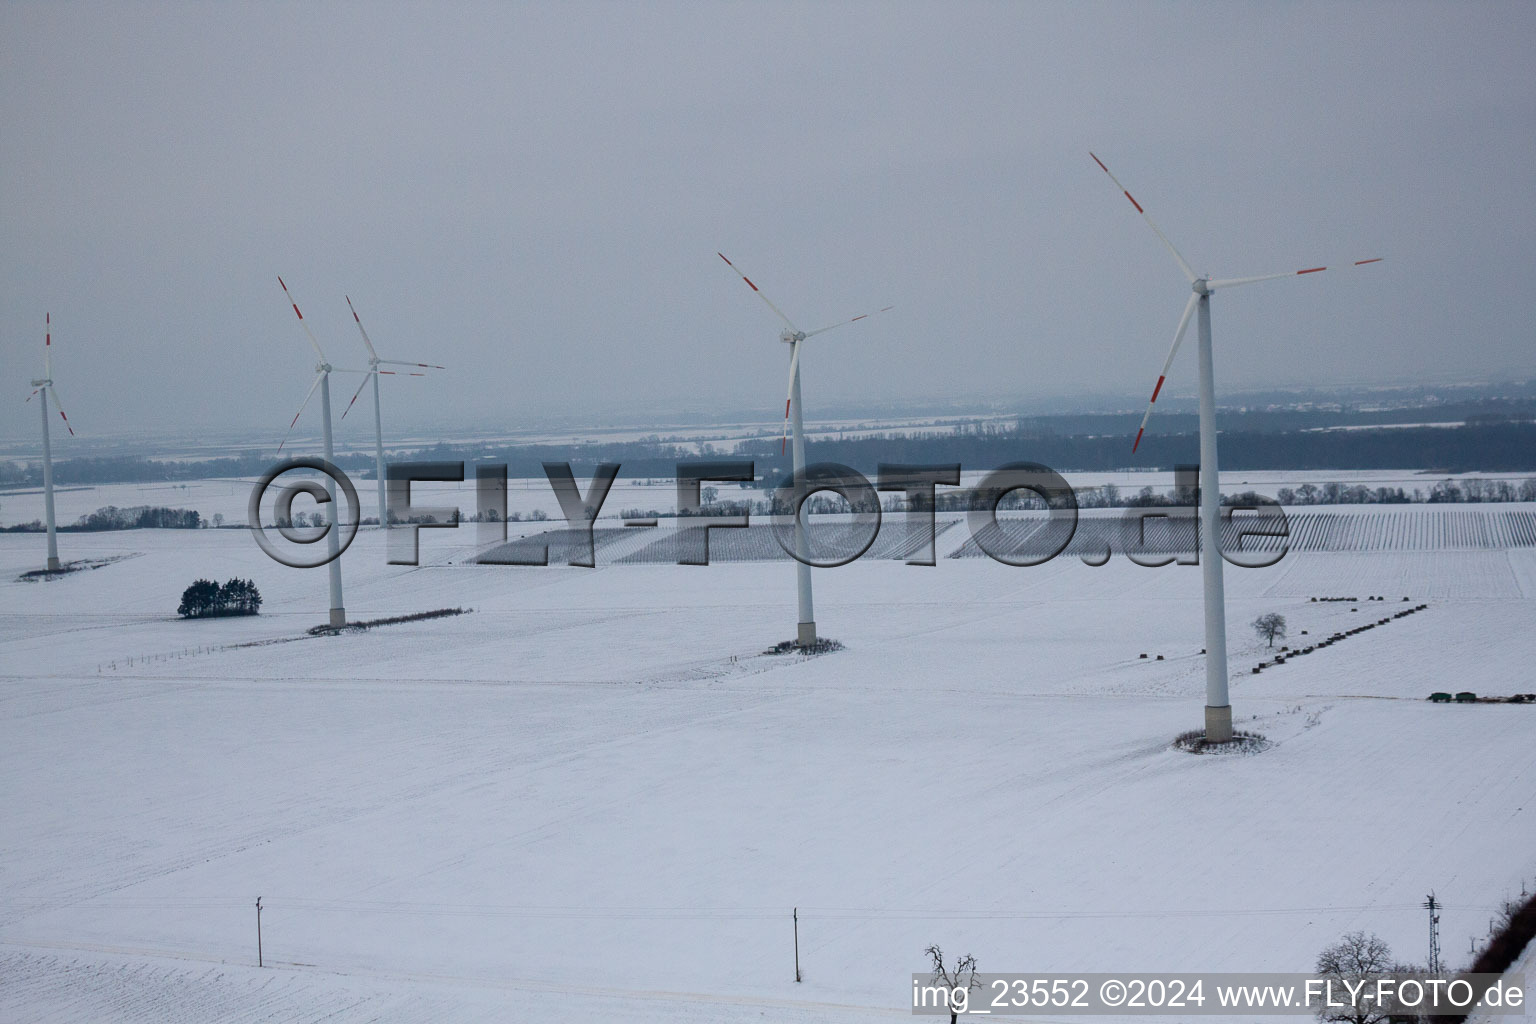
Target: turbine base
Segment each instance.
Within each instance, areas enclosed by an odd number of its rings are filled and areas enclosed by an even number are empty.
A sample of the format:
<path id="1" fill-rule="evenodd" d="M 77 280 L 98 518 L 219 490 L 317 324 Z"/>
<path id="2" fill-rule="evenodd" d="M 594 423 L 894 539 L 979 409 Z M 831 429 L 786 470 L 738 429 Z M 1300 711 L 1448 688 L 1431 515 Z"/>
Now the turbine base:
<path id="1" fill-rule="evenodd" d="M 48 556 L 46 568 L 48 572 L 57 572 L 62 570 L 62 566 L 59 558 L 55 556 Z"/>
<path id="2" fill-rule="evenodd" d="M 344 628 L 347 624 L 346 615 L 343 607 L 331 608 L 329 614 L 329 626 L 335 629 Z"/>
<path id="3" fill-rule="evenodd" d="M 1232 716 L 1232 710 L 1230 705 L 1218 707 L 1205 706 L 1205 735 L 1207 743 L 1224 743 L 1229 742 L 1233 739 Z"/>
<path id="4" fill-rule="evenodd" d="M 796 644 L 802 647 L 814 646 L 817 642 L 817 636 L 816 623 L 812 621 L 798 623 Z"/>

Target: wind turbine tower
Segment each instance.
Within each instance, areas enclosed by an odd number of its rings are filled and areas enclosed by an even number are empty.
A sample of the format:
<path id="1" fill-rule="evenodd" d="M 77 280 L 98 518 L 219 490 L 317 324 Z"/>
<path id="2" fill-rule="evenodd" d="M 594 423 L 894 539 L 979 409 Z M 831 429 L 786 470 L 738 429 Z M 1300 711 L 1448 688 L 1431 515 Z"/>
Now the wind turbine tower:
<path id="1" fill-rule="evenodd" d="M 387 528 L 385 467 L 382 440 L 382 428 L 379 378 L 381 374 L 395 375 L 398 371 L 382 369 L 382 365 L 394 365 L 427 369 L 446 369 L 442 366 L 394 360 L 380 360 L 348 296 L 347 301 L 369 355 L 369 370 L 358 390 L 353 396 L 342 416 L 343 421 L 370 378 L 373 384 L 376 437 L 376 466 L 379 518 L 380 528 Z M 408 370 L 410 376 L 425 376 L 425 374 L 416 370 Z"/>
<path id="2" fill-rule="evenodd" d="M 1323 272 L 1326 266 L 1248 277 L 1217 279 L 1195 273 L 1185 259 L 1135 199 L 1098 157 L 1090 152 L 1094 161 L 1108 176 L 1155 233 L 1182 271 L 1193 290 L 1185 306 L 1174 338 L 1132 447 L 1135 453 L 1191 317 L 1198 311 L 1198 376 L 1200 455 L 1199 508 L 1200 561 L 1203 579 L 1206 651 L 1206 738 L 1208 742 L 1229 742 L 1232 738 L 1232 713 L 1228 693 L 1229 673 L 1225 630 L 1223 569 L 1220 548 L 1220 503 L 1216 414 L 1210 311 L 1210 296 L 1218 289 Z M 1380 262 L 1380 257 L 1352 262 L 1355 267 Z"/>
<path id="3" fill-rule="evenodd" d="M 43 450 L 43 472 L 47 549 L 46 571 L 57 572 L 62 568 L 57 549 L 54 493 L 48 406 L 48 398 L 52 396 L 59 413 L 70 435 L 75 436 L 53 382 L 51 362 L 51 313 L 45 313 L 45 372 L 44 377 L 30 380 L 34 390 L 27 400 L 37 396 L 40 400 Z"/>
<path id="4" fill-rule="evenodd" d="M 799 361 L 801 344 L 809 338 L 867 317 L 872 314 L 862 314 L 840 322 L 808 332 L 803 332 L 743 273 L 721 253 L 717 253 L 787 326 L 780 334 L 781 341 L 790 345 L 788 392 L 786 402 L 786 436 L 792 436 L 792 465 L 796 483 L 794 535 L 796 558 L 798 613 L 796 644 L 801 647 L 813 647 L 818 640 L 813 605 L 810 557 L 805 533 L 803 508 L 805 461 Z M 893 307 L 887 306 L 876 312 L 884 312 Z"/>
<path id="5" fill-rule="evenodd" d="M 325 460 L 334 466 L 334 455 L 329 380 L 329 374 L 338 370 L 329 363 L 283 280 L 279 277 L 279 282 L 308 338 L 319 358 L 316 368 L 316 377 L 293 419 L 283 441 L 279 446 L 279 453 L 317 387 L 321 393 L 323 443 Z M 335 482 L 328 477 L 325 485 L 329 499 L 327 505 L 329 524 L 326 535 L 327 550 L 330 558 L 327 564 L 330 596 L 329 624 L 333 629 L 346 626 L 339 551 L 339 520 Z M 366 372 L 355 370 L 342 370 L 339 372 Z"/>

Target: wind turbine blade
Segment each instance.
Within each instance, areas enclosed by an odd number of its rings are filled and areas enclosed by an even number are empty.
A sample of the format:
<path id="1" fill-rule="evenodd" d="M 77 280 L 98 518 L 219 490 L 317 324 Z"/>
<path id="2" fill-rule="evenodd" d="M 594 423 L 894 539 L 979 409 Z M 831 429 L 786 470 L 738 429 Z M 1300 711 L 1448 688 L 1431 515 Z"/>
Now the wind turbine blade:
<path id="1" fill-rule="evenodd" d="M 29 403 L 33 397 L 35 397 L 42 391 L 41 387 L 36 389 L 35 388 L 24 402 Z"/>
<path id="2" fill-rule="evenodd" d="M 45 314 L 45 379 L 52 379 L 51 362 L 51 312 Z"/>
<path id="3" fill-rule="evenodd" d="M 806 334 L 807 338 L 829 331 L 838 327 L 846 325 L 892 309 L 894 306 L 887 306 L 878 310 L 873 314 L 861 314 L 844 321 L 814 330 Z"/>
<path id="4" fill-rule="evenodd" d="M 1090 152 L 1090 156 L 1112 180 L 1156 234 L 1177 262 L 1189 281 L 1193 283 L 1198 277 L 1176 248 L 1130 193 L 1096 155 Z"/>
<path id="5" fill-rule="evenodd" d="M 350 409 L 368 383 L 372 374 L 365 374 L 359 387 L 347 405 L 340 419 L 344 420 Z"/>
<path id="6" fill-rule="evenodd" d="M 350 296 L 344 296 L 352 313 L 371 358 L 376 361 L 378 358 L 376 352 L 371 344 L 371 341 L 366 331 L 361 324 L 360 320 L 350 300 Z"/>
<path id="7" fill-rule="evenodd" d="M 794 332 L 799 333 L 799 329 L 795 325 L 754 283 L 721 253 L 717 252 L 721 259 L 737 273 L 742 279 Z"/>
<path id="8" fill-rule="evenodd" d="M 798 368 L 798 362 L 801 342 L 797 341 L 792 344 L 792 352 L 789 367 L 789 371 L 787 393 L 787 411 L 788 409 L 788 402 L 792 399 L 794 381 Z"/>
<path id="9" fill-rule="evenodd" d="M 407 361 L 379 359 L 370 339 L 348 295 L 346 300 L 370 355 L 371 361 L 376 364 L 384 364 L 414 366 L 426 369 L 447 369 L 443 366 Z"/>
<path id="10" fill-rule="evenodd" d="M 1317 266 L 1296 271 L 1232 279 L 1211 280 L 1207 284 L 1208 289 L 1226 288 L 1266 281 L 1311 274 L 1329 270 L 1331 266 Z M 1332 265 L 1332 269 L 1344 269 L 1344 266 L 1361 266 L 1382 262 L 1385 258 L 1371 258 L 1355 261 L 1343 266 Z"/>
<path id="11" fill-rule="evenodd" d="M 781 455 L 786 448 L 791 404 L 793 396 L 795 378 L 798 371 L 798 363 L 801 342 L 797 340 L 792 343 L 792 351 L 789 369 L 789 374 L 787 392 L 784 431 L 781 440 Z"/>
<path id="12" fill-rule="evenodd" d="M 315 378 L 301 405 L 290 423 L 290 426 L 278 448 L 278 453 L 281 452 L 297 421 L 326 374 L 322 370 Z"/>
<path id="13" fill-rule="evenodd" d="M 1133 445 L 1133 455 L 1137 449 L 1152 411 L 1153 406 L 1158 397 L 1191 318 L 1201 297 L 1197 294 L 1192 294 L 1184 309 L 1171 347 L 1159 376 Z"/>
<path id="14" fill-rule="evenodd" d="M 55 387 L 51 383 L 47 385 L 47 390 L 52 397 L 59 413 L 65 424 L 71 436 L 75 436 L 75 433 L 70 425 Z"/>
<path id="15" fill-rule="evenodd" d="M 280 275 L 278 279 L 292 307 L 312 345 L 319 356 L 322 363 L 326 362 L 325 356 L 296 303 L 293 299 Z"/>

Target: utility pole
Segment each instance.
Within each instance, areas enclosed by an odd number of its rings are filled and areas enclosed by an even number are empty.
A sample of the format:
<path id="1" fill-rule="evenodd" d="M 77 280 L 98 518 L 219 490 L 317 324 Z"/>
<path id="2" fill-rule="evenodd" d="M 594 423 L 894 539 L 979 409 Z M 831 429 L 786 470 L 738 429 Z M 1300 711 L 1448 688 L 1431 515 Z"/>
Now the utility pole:
<path id="1" fill-rule="evenodd" d="M 800 983 L 802 979 L 798 956 L 798 908 L 796 907 L 793 912 L 794 932 L 795 970 L 795 982 Z"/>
<path id="2" fill-rule="evenodd" d="M 259 895 L 256 901 L 257 937 L 258 935 L 258 967 L 264 967 L 262 952 L 261 927 L 261 921 L 262 899 Z"/>
<path id="3" fill-rule="evenodd" d="M 1443 906 L 1431 892 L 1421 906 L 1429 912 L 1430 918 L 1430 935 L 1429 958 L 1428 966 L 1430 974 L 1435 975 L 1439 974 L 1442 970 L 1438 929 L 1440 918 L 1438 912 Z"/>

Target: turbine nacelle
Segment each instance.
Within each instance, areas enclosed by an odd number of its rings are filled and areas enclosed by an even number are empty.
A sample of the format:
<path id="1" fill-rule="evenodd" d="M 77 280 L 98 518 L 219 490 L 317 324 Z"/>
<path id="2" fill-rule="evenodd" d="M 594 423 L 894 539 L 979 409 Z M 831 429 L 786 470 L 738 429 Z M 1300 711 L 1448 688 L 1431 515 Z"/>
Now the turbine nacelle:
<path id="1" fill-rule="evenodd" d="M 793 344 L 804 340 L 807 336 L 804 332 L 785 329 L 780 335 L 780 341 L 787 344 Z"/>

